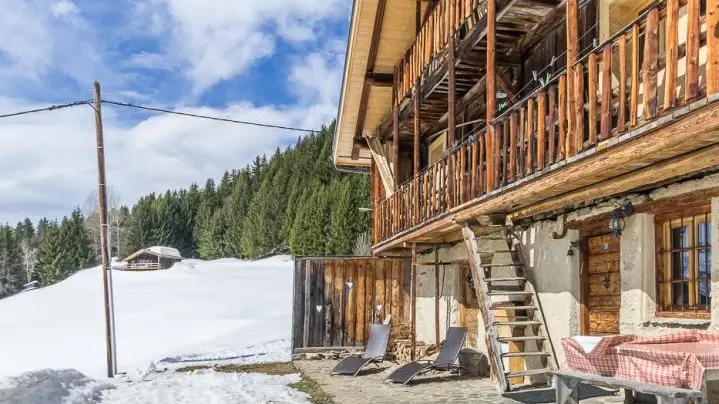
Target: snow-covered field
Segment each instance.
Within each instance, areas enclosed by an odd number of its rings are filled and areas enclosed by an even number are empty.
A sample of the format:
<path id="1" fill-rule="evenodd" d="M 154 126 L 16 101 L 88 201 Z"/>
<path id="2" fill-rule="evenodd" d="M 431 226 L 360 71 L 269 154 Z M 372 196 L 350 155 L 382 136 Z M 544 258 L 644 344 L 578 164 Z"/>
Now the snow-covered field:
<path id="1" fill-rule="evenodd" d="M 305 402 L 304 395 L 285 386 L 297 380 L 297 376 L 271 376 L 256 374 L 221 374 L 210 371 L 198 371 L 193 374 L 177 373 L 171 369 L 191 365 L 288 361 L 292 290 L 292 260 L 285 255 L 253 262 L 228 259 L 209 262 L 187 260 L 170 270 L 151 272 L 113 272 L 116 323 L 118 370 L 126 375 L 122 380 L 105 380 L 105 339 L 101 271 L 97 268 L 80 271 L 65 281 L 49 287 L 23 293 L 0 301 L 0 403 L 3 388 L 34 383 L 56 373 L 36 372 L 45 369 L 74 369 L 93 379 L 75 383 L 75 389 L 63 402 L 155 403 L 206 402 L 218 403 L 271 402 Z M 117 387 L 99 393 L 108 383 Z M 73 385 L 72 381 L 58 384 Z"/>

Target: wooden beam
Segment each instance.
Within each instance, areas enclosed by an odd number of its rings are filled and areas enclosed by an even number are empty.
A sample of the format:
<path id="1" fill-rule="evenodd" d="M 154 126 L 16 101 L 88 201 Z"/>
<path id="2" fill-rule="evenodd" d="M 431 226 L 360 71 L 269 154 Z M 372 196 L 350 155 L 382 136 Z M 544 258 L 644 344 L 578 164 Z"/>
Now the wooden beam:
<path id="1" fill-rule="evenodd" d="M 621 194 L 636 188 L 638 184 L 647 185 L 662 182 L 676 177 L 680 169 L 683 174 L 690 174 L 702 171 L 713 166 L 719 165 L 719 144 L 710 147 L 686 154 L 677 158 L 658 163 L 608 180 L 567 193 L 558 198 L 547 200 L 512 212 L 513 219 L 519 219 L 556 210 L 560 208 L 600 198 L 605 198 Z"/>
<path id="2" fill-rule="evenodd" d="M 376 11 L 373 31 L 370 46 L 367 65 L 367 73 L 373 73 L 374 71 L 378 50 L 385 10 L 387 0 L 378 0 L 377 10 Z M 369 101 L 370 89 L 372 84 L 366 80 L 361 92 L 359 111 L 358 112 L 357 125 L 355 131 L 355 139 L 360 138 L 363 134 L 366 116 L 367 104 Z"/>
<path id="3" fill-rule="evenodd" d="M 437 347 L 439 347 L 440 341 L 440 288 L 439 263 L 438 247 L 435 245 L 434 252 L 434 256 L 435 264 L 434 262 L 435 282 L 435 335 L 435 343 Z"/>
<path id="4" fill-rule="evenodd" d="M 411 289 L 410 293 L 411 305 L 411 336 L 412 340 L 411 345 L 411 360 L 415 361 L 416 341 L 416 283 L 417 281 L 416 268 L 414 264 L 417 260 L 417 248 L 416 244 L 412 244 L 412 261 L 413 265 L 411 269 Z"/>
<path id="5" fill-rule="evenodd" d="M 416 92 L 413 98 L 414 106 L 414 115 L 413 158 L 413 174 L 414 176 L 418 175 L 420 168 L 420 149 L 421 127 L 421 101 L 418 92 Z M 420 79 L 416 79 L 415 88 L 419 88 L 420 83 Z"/>
<path id="6" fill-rule="evenodd" d="M 390 167 L 390 164 L 384 148 L 378 137 L 367 137 L 366 140 L 373 159 L 378 171 L 384 187 L 386 196 L 392 195 L 395 191 L 395 183 L 394 176 Z"/>
<path id="7" fill-rule="evenodd" d="M 380 73 L 368 72 L 365 79 L 367 83 L 371 86 L 378 87 L 392 87 L 394 79 L 394 74 L 390 73 Z"/>
<path id="8" fill-rule="evenodd" d="M 486 178 L 488 191 L 495 190 L 496 158 L 496 134 L 493 120 L 496 109 L 496 67 L 495 63 L 496 43 L 496 0 L 487 0 L 487 12 L 486 17 L 487 21 L 486 48 L 486 59 L 487 59 L 485 88 L 486 102 L 487 142 L 487 173 Z"/>
<path id="9" fill-rule="evenodd" d="M 456 85 L 455 62 L 455 53 L 454 40 L 450 40 L 448 47 L 448 59 L 448 102 L 447 125 L 448 129 L 447 140 L 447 150 L 453 147 L 455 139 L 456 125 Z"/>

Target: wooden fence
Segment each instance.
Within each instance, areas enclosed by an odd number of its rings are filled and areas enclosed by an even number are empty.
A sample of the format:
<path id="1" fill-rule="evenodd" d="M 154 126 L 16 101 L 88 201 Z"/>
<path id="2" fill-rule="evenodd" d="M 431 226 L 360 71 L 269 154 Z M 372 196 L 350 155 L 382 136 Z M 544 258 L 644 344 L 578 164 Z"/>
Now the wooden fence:
<path id="1" fill-rule="evenodd" d="M 366 342 L 370 323 L 382 321 L 387 315 L 391 315 L 393 325 L 410 323 L 411 262 L 407 259 L 394 259 L 345 257 L 298 257 L 295 262 L 294 279 L 292 349 L 312 347 L 332 347 L 362 345 Z"/>

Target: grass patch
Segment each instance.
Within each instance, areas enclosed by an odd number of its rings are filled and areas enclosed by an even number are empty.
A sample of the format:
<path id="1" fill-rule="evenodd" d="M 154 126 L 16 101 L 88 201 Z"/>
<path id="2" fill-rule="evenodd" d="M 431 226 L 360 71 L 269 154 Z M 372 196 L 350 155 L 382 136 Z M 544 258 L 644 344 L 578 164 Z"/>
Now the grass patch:
<path id="1" fill-rule="evenodd" d="M 291 362 L 276 362 L 274 363 L 266 363 L 239 365 L 207 366 L 208 365 L 190 366 L 177 369 L 178 372 L 189 372 L 206 369 L 211 369 L 217 372 L 226 373 L 261 373 L 269 375 L 277 375 L 300 374 L 301 380 L 295 383 L 289 385 L 289 387 L 308 394 L 310 401 L 314 404 L 335 404 L 331 395 L 327 394 L 316 381 L 308 377 L 304 374 Z"/>
<path id="2" fill-rule="evenodd" d="M 309 395 L 309 400 L 314 404 L 335 404 L 331 395 L 325 392 L 317 382 L 301 373 L 301 379 L 299 382 L 288 385 L 297 390 L 305 393 Z"/>

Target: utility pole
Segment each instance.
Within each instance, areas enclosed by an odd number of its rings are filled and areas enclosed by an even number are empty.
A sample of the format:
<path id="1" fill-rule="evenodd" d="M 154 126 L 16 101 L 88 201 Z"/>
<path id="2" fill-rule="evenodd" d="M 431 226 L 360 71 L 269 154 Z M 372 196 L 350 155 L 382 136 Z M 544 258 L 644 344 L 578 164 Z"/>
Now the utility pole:
<path id="1" fill-rule="evenodd" d="M 107 365 L 107 374 L 110 378 L 114 377 L 117 372 L 115 344 L 113 304 L 112 283 L 112 278 L 108 245 L 108 229 L 107 202 L 104 147 L 100 84 L 96 80 L 93 87 L 96 130 L 97 153 L 98 167 L 98 193 L 99 197 L 98 202 L 100 229 L 101 261 L 103 276 L 105 321 L 106 333 Z"/>

